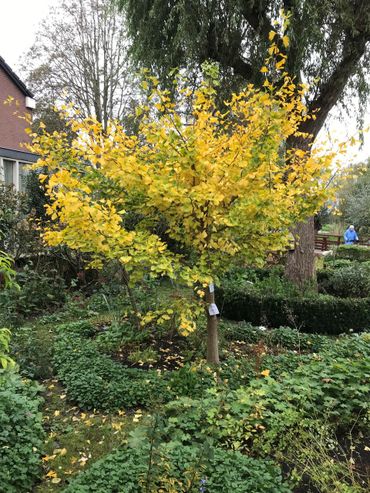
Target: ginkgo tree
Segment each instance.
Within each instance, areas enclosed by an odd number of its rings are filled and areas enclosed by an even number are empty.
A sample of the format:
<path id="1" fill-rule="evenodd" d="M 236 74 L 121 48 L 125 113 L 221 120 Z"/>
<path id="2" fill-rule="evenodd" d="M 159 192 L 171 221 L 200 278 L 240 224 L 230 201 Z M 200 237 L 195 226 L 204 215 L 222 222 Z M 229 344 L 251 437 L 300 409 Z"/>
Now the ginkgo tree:
<path id="1" fill-rule="evenodd" d="M 249 84 L 245 90 L 232 96 L 221 112 L 216 105 L 217 87 L 208 76 L 196 91 L 188 89 L 182 80 L 176 87 L 176 99 L 160 87 L 157 80 L 151 76 L 142 86 L 148 90 L 148 103 L 137 109 L 141 121 L 138 133 L 130 136 L 118 122 L 111 122 L 105 130 L 95 119 L 73 120 L 69 123 L 75 139 L 71 142 L 64 132 L 35 136 L 33 151 L 41 156 L 36 166 L 44 166 L 48 171 L 47 191 L 51 201 L 46 210 L 53 221 L 43 235 L 49 245 L 63 244 L 91 255 L 93 265 L 98 268 L 106 260 L 115 259 L 120 262 L 130 286 L 145 276 L 172 278 L 179 285 L 192 287 L 193 297 L 184 296 L 176 307 L 167 308 L 160 314 L 138 314 L 142 324 L 169 318 L 175 310 L 180 333 L 186 335 L 195 329 L 199 313 L 204 309 L 207 314 L 207 361 L 218 364 L 217 307 L 215 303 L 213 286 L 231 263 L 262 264 L 269 253 L 284 250 L 288 244 L 291 225 L 315 213 L 329 196 L 326 184 L 335 155 L 317 150 L 286 149 L 285 143 L 293 136 L 299 136 L 298 129 L 303 120 L 310 118 L 302 101 L 303 88 L 283 74 L 277 88 L 267 81 L 262 91 Z M 191 250 L 191 257 L 175 253 L 156 232 L 155 225 L 159 218 L 167 225 L 166 237 Z M 128 229 L 126 218 L 134 213 L 137 220 Z"/>

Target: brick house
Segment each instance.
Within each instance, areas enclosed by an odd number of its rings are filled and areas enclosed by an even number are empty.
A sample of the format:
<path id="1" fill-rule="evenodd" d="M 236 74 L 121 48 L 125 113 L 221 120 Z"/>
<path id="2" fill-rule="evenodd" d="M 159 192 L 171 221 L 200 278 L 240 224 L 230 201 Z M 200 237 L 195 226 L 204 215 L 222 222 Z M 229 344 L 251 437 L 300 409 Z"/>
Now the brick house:
<path id="1" fill-rule="evenodd" d="M 32 118 L 32 113 L 35 108 L 35 101 L 32 94 L 25 85 L 13 71 L 0 55 L 0 180 L 8 184 L 13 184 L 17 191 L 22 191 L 24 186 L 25 165 L 35 162 L 38 157 L 28 151 L 21 145 L 29 142 L 29 138 L 25 131 L 29 124 L 26 119 L 20 117 L 27 116 L 27 119 Z M 4 104 L 9 98 L 12 98 L 12 104 Z"/>

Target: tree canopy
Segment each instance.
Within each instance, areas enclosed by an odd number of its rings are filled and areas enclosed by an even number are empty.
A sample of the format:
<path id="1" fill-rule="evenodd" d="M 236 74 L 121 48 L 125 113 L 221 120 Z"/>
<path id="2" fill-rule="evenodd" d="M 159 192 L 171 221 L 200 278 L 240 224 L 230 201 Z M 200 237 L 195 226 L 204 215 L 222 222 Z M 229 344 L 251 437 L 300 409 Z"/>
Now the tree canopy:
<path id="1" fill-rule="evenodd" d="M 370 37 L 370 12 L 367 0 L 170 0 L 116 0 L 122 9 L 126 11 L 129 33 L 133 42 L 132 53 L 136 60 L 158 72 L 163 79 L 173 67 L 198 67 L 205 60 L 210 59 L 220 63 L 224 76 L 224 82 L 233 89 L 246 81 L 261 85 L 265 79 L 259 70 L 262 64 L 269 41 L 269 34 L 272 30 L 277 32 L 276 42 L 280 51 L 284 51 L 287 55 L 286 70 L 298 82 L 306 81 L 312 89 L 306 95 L 309 111 L 318 111 L 316 120 L 303 123 L 304 130 L 316 136 L 323 124 L 330 110 L 343 95 L 346 87 L 355 89 L 360 97 L 359 112 L 364 111 L 364 98 L 368 91 L 367 69 L 370 55 L 369 45 Z M 281 15 L 282 8 L 288 18 L 288 23 Z M 286 34 L 289 39 L 289 43 L 283 38 Z M 280 28 L 285 22 L 286 30 Z"/>
<path id="2" fill-rule="evenodd" d="M 193 330 L 196 318 L 205 301 L 205 287 L 216 280 L 234 259 L 241 258 L 249 263 L 262 264 L 269 253 L 282 250 L 287 246 L 289 226 L 317 211 L 328 196 L 326 183 L 334 155 L 295 149 L 283 150 L 281 143 L 297 133 L 301 122 L 310 118 L 302 101 L 303 88 L 295 85 L 286 75 L 277 89 L 270 85 L 267 93 L 249 85 L 244 91 L 234 94 L 226 104 L 227 112 L 218 111 L 215 103 L 216 91 L 208 79 L 195 92 L 182 82 L 175 86 L 176 102 L 171 100 L 169 91 L 161 89 L 153 76 L 143 83 L 144 88 L 153 87 L 148 96 L 148 104 L 136 110 L 142 116 L 138 135 L 129 135 L 120 124 L 111 122 L 105 130 L 100 123 L 91 118 L 70 123 L 75 138 L 70 146 L 68 133 L 45 133 L 37 138 L 33 150 L 42 157 L 37 164 L 48 168 L 50 177 L 46 187 L 52 203 L 46 208 L 55 225 L 46 231 L 45 238 L 50 245 L 64 244 L 92 255 L 94 267 L 111 258 L 119 261 L 133 282 L 148 274 L 155 277 L 166 276 L 181 284 L 195 289 L 197 301 L 183 296 L 178 299 L 176 309 L 180 330 L 184 335 Z M 164 218 L 168 237 L 192 250 L 191 257 L 171 251 L 166 242 L 155 233 L 155 224 Z M 138 219 L 128 228 L 124 220 L 134 212 Z M 218 362 L 217 347 L 209 360 Z M 153 320 L 153 314 L 146 314 L 141 321 Z M 185 119 L 183 112 L 184 107 L 190 108 Z M 167 308 L 163 316 L 169 317 Z M 172 299 L 171 314 L 175 303 Z"/>

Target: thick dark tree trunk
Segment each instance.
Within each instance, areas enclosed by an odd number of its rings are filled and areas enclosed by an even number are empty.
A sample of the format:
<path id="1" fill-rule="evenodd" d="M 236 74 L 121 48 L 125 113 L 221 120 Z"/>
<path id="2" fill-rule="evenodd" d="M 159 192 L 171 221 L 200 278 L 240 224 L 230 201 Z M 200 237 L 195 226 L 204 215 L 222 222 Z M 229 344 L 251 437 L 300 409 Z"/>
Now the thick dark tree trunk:
<path id="1" fill-rule="evenodd" d="M 314 248 L 315 242 L 314 219 L 313 217 L 304 222 L 299 224 L 292 230 L 295 242 L 294 250 L 289 251 L 285 269 L 285 276 L 295 284 L 300 287 L 304 287 L 308 283 L 315 280 L 315 257 Z"/>
<path id="2" fill-rule="evenodd" d="M 211 292 L 208 287 L 206 292 L 206 296 L 207 324 L 207 362 L 211 364 L 218 365 L 220 364 L 219 358 L 218 335 L 218 320 L 217 315 L 210 315 L 209 310 L 209 306 L 215 303 L 214 291 Z"/>

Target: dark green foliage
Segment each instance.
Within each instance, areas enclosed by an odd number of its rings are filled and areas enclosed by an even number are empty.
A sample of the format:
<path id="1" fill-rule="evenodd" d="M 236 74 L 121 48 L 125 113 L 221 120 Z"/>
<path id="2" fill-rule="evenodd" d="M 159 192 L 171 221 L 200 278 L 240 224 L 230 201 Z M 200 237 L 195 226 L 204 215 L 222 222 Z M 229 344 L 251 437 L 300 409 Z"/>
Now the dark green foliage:
<path id="1" fill-rule="evenodd" d="M 157 401 L 168 400 L 165 382 L 155 371 L 147 371 L 128 368 L 114 361 L 110 357 L 99 352 L 93 340 L 82 338 L 76 333 L 68 329 L 68 333 L 60 334 L 55 345 L 54 365 L 59 377 L 66 387 L 70 397 L 82 408 L 89 409 L 115 410 L 149 405 Z"/>
<path id="2" fill-rule="evenodd" d="M 297 1 L 269 0 L 250 1 L 230 0 L 223 2 L 212 0 L 206 2 L 198 0 L 115 0 L 126 10 L 129 33 L 133 42 L 132 54 L 136 62 L 154 69 L 165 82 L 172 68 L 177 67 L 197 70 L 202 62 L 210 59 L 220 64 L 224 95 L 244 84 L 252 82 L 262 86 L 264 79 L 260 72 L 268 45 L 268 32 L 276 30 L 275 21 L 281 23 L 280 8 L 290 13 L 290 20 L 287 34 L 291 40 L 288 48 L 283 47 L 282 39 L 277 36 L 274 40 L 287 55 L 286 69 L 290 75 L 300 81 L 303 73 L 304 80 L 314 87 L 306 96 L 309 110 L 320 109 L 316 119 L 305 122 L 302 128 L 316 136 L 330 110 L 342 96 L 346 83 L 350 80 L 352 89 L 356 88 L 360 97 L 359 112 L 364 112 L 368 85 L 363 71 L 366 66 L 369 54 L 370 22 L 368 14 L 368 1 L 326 0 Z"/>
<path id="3" fill-rule="evenodd" d="M 204 491 L 215 493 L 224 493 L 232 491 L 236 493 L 289 493 L 290 489 L 283 482 L 279 468 L 270 461 L 256 460 L 236 452 L 213 449 L 207 458 L 200 448 L 171 443 L 161 444 L 155 449 L 151 473 L 148 480 L 147 472 L 150 461 L 150 448 L 148 443 L 134 449 L 127 448 L 118 451 L 97 462 L 85 473 L 80 475 L 65 489 L 63 493 L 114 493 L 120 491 L 127 493 L 138 493 L 162 491 L 173 491 L 193 493 Z M 172 489 L 164 488 L 173 484 Z"/>
<path id="4" fill-rule="evenodd" d="M 370 297 L 370 265 L 366 262 L 352 262 L 351 264 L 343 267 L 332 270 L 326 270 L 320 277 L 319 287 L 320 291 L 334 296 L 346 298 L 365 298 Z"/>
<path id="5" fill-rule="evenodd" d="M 249 323 L 245 323 L 244 321 L 237 323 L 230 323 L 226 320 L 222 320 L 219 327 L 220 333 L 227 341 L 241 341 L 252 344 L 256 343 L 264 338 L 264 334 L 263 329 L 253 326 Z"/>
<path id="6" fill-rule="evenodd" d="M 290 350 L 318 352 L 327 347 L 330 342 L 327 337 L 317 334 L 307 334 L 288 327 L 281 327 L 277 329 L 272 329 L 264 333 L 266 343 L 269 345 L 282 347 Z"/>
<path id="7" fill-rule="evenodd" d="M 284 443 L 284 437 L 287 431 L 306 426 L 313 426 L 314 421 L 324 421 L 335 429 L 347 426 L 356 420 L 357 427 L 366 422 L 366 415 L 369 409 L 370 385 L 370 343 L 369 335 L 365 333 L 362 337 L 339 341 L 319 357 L 307 357 L 294 369 L 276 375 L 271 367 L 269 377 L 251 380 L 249 386 L 240 388 L 235 391 L 209 390 L 202 400 L 183 398 L 165 405 L 165 414 L 167 418 L 167 436 L 186 444 L 198 442 L 202 443 L 206 435 L 219 443 L 229 447 L 246 447 L 250 450 L 271 453 L 278 444 L 280 453 L 291 443 Z M 336 356 L 344 342 L 343 356 Z"/>
<path id="8" fill-rule="evenodd" d="M 319 283 L 320 279 L 320 276 L 325 274 L 326 270 L 333 270 L 335 269 L 349 266 L 352 262 L 348 259 L 343 259 L 337 258 L 334 256 L 329 256 L 324 259 L 324 270 L 319 270 L 317 273 L 317 278 Z"/>
<path id="9" fill-rule="evenodd" d="M 46 169 L 39 169 L 38 171 L 34 170 L 28 172 L 26 176 L 26 181 L 25 186 L 27 197 L 27 201 L 29 210 L 32 211 L 34 216 L 42 221 L 46 221 L 47 217 L 45 206 L 48 204 L 48 200 L 45 194 L 45 187 L 46 183 L 41 184 L 38 177 L 40 173 L 47 173 Z"/>
<path id="10" fill-rule="evenodd" d="M 247 290 L 229 291 L 218 289 L 217 298 L 222 309 L 222 315 L 231 320 L 239 321 L 244 320 L 256 325 L 264 324 L 272 327 L 289 326 L 295 326 L 305 332 L 329 334 L 340 334 L 345 332 L 366 330 L 370 325 L 370 298 L 360 299 L 343 299 L 326 296 L 286 298 L 281 296 L 265 296 L 254 293 Z"/>
<path id="11" fill-rule="evenodd" d="M 187 364 L 177 370 L 166 372 L 128 368 L 108 355 L 107 339 L 102 343 L 102 336 L 108 334 L 109 330 L 103 332 L 87 321 L 80 321 L 59 325 L 56 330 L 57 334 L 54 346 L 54 367 L 59 377 L 66 387 L 69 397 L 83 408 L 92 409 L 115 410 L 125 408 L 147 407 L 165 402 L 180 396 L 200 396 L 209 388 L 225 382 L 229 388 L 237 388 L 242 385 L 247 385 L 254 375 L 254 368 L 249 360 L 239 361 L 230 358 L 223 362 L 216 372 L 204 364 Z M 127 326 L 123 325 L 122 337 L 129 337 Z M 113 331 L 118 331 L 118 325 Z"/>
<path id="12" fill-rule="evenodd" d="M 21 374 L 29 378 L 40 380 L 51 378 L 53 373 L 52 366 L 53 344 L 53 331 L 49 328 L 41 325 L 36 327 L 26 327 L 16 328 L 12 331 L 11 348 L 12 355 L 19 366 Z"/>
<path id="13" fill-rule="evenodd" d="M 336 250 L 335 255 L 335 259 L 347 259 L 352 261 L 356 261 L 363 262 L 370 261 L 370 247 L 359 245 L 340 245 Z"/>
<path id="14" fill-rule="evenodd" d="M 35 481 L 39 476 L 44 433 L 42 427 L 42 418 L 39 412 L 40 400 L 38 396 L 41 387 L 28 381 L 23 381 L 17 373 L 0 371 L 0 490 L 5 493 L 29 493 Z"/>
<path id="15" fill-rule="evenodd" d="M 317 352 L 324 348 L 328 344 L 327 337 L 317 334 L 307 334 L 295 329 L 288 327 L 280 327 L 276 329 L 270 329 L 268 330 L 264 327 L 256 327 L 244 322 L 232 323 L 223 320 L 220 325 L 220 333 L 224 336 L 226 340 L 233 341 L 242 341 L 251 344 L 262 342 L 270 346 L 276 346 L 291 350 L 307 350 Z"/>
<path id="16" fill-rule="evenodd" d="M 364 237 L 370 238 L 370 160 L 355 179 L 348 182 L 339 192 L 339 204 L 340 210 L 344 219 L 347 224 L 354 224 L 361 240 Z M 360 165 L 359 168 L 363 166 L 364 165 Z"/>
<path id="17" fill-rule="evenodd" d="M 33 221 L 36 217 L 34 213 L 30 207 L 29 200 L 26 194 L 17 192 L 13 187 L 0 183 L 0 250 L 5 251 L 13 256 L 17 260 L 23 256 L 26 256 L 31 254 L 36 255 L 40 250 L 41 245 L 39 232 L 36 227 Z"/>
<path id="18" fill-rule="evenodd" d="M 58 275 L 56 271 L 51 270 L 45 274 L 34 269 L 34 265 L 25 265 L 24 269 L 17 274 L 16 280 L 21 289 L 11 289 L 0 291 L 0 313 L 2 312 L 3 318 L 11 323 L 15 321 L 19 318 L 26 318 L 37 314 L 43 311 L 58 307 L 66 300 L 66 292 L 64 280 Z"/>

